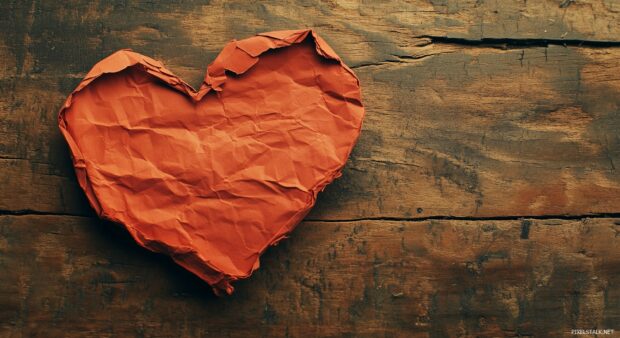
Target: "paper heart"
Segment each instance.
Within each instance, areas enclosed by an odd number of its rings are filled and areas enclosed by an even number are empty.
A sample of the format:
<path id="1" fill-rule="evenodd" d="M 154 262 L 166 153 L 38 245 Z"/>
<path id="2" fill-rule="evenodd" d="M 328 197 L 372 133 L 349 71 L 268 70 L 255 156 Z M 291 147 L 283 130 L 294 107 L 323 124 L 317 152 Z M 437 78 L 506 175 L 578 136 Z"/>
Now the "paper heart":
<path id="1" fill-rule="evenodd" d="M 259 257 L 266 248 L 284 238 L 303 218 L 314 204 L 318 192 L 339 175 L 359 134 L 364 111 L 361 101 L 358 79 L 327 44 L 311 30 L 266 32 L 248 39 L 229 42 L 208 69 L 203 85 L 196 91 L 155 60 L 128 50 L 119 51 L 96 64 L 66 101 L 59 114 L 60 128 L 70 148 L 78 179 L 90 203 L 100 216 L 124 225 L 136 241 L 145 248 L 170 255 L 178 263 L 210 284 L 217 293 L 233 293 L 232 281 L 249 276 L 259 265 Z"/>

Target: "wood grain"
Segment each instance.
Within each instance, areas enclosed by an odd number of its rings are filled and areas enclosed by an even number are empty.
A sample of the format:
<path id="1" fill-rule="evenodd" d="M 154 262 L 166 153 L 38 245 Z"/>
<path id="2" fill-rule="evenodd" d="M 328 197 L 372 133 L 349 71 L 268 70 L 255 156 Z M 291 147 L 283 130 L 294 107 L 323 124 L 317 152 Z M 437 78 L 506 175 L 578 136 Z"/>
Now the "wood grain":
<path id="1" fill-rule="evenodd" d="M 429 46 L 419 53 L 427 57 L 355 69 L 362 80 L 368 112 L 361 139 L 342 178 L 327 189 L 311 218 L 349 219 L 378 216 L 391 217 L 418 217 L 443 215 L 480 217 L 606 213 L 619 211 L 620 202 L 620 176 L 615 168 L 620 161 L 620 115 L 617 110 L 620 105 L 620 49 L 597 49 L 550 46 L 546 48 L 502 49 Z"/>
<path id="2" fill-rule="evenodd" d="M 583 0 L 497 1 L 493 0 L 323 1 L 306 0 L 273 2 L 235 1 L 69 1 L 9 0 L 0 3 L 0 337 L 81 337 L 312 336 L 385 337 L 566 336 L 571 328 L 608 328 L 620 331 L 620 218 L 620 135 L 620 3 L 613 0 Z M 361 137 L 342 176 L 322 193 L 314 210 L 291 237 L 267 252 L 256 275 L 236 284 L 237 290 L 231 298 L 217 299 L 204 283 L 165 258 L 145 251 L 114 225 L 96 220 L 75 180 L 69 154 L 57 128 L 57 109 L 94 63 L 118 49 L 130 48 L 163 61 L 166 66 L 194 85 L 202 80 L 205 69 L 227 41 L 265 31 L 313 27 L 360 76 L 367 114 Z"/>
<path id="3" fill-rule="evenodd" d="M 396 60 L 398 55 L 407 54 L 429 36 L 442 36 L 478 40 L 488 38 L 511 39 L 550 39 L 557 40 L 620 41 L 619 2 L 612 0 L 587 0 L 573 1 L 567 6 L 561 6 L 564 0 L 516 1 L 476 0 L 421 0 L 378 2 L 301 0 L 264 3 L 255 1 L 189 1 L 173 3 L 162 1 L 97 1 L 71 0 L 60 3 L 51 1 L 23 1 L 7 0 L 0 3 L 1 21 L 5 53 L 14 56 L 4 68 L 16 67 L 19 74 L 34 72 L 55 72 L 63 75 L 83 72 L 102 57 L 120 48 L 134 48 L 161 59 L 167 64 L 177 66 L 176 72 L 183 74 L 180 69 L 186 69 L 194 83 L 202 80 L 204 66 L 215 57 L 225 42 L 266 31 L 307 27 L 313 27 L 331 43 L 347 53 L 340 53 L 350 65 L 389 59 Z"/>
<path id="4" fill-rule="evenodd" d="M 572 328 L 614 327 L 620 320 L 620 219 L 483 221 L 359 222 L 303 222 L 290 239 L 269 250 L 256 274 L 249 279 L 238 283 L 236 293 L 230 298 L 215 298 L 205 284 L 161 256 L 146 252 L 133 243 L 127 235 L 93 219 L 80 217 L 27 216 L 0 216 L 0 269 L 7 272 L 0 280 L 0 331 L 4 337 L 191 337 L 215 335 L 221 337 L 276 336 L 302 337 L 307 335 L 364 337 L 485 336 L 561 336 Z"/>
<path id="5" fill-rule="evenodd" d="M 403 218 L 437 216 L 482 217 L 614 213 L 620 209 L 620 179 L 616 167 L 620 161 L 620 114 L 620 48 L 595 48 L 552 46 L 516 49 L 432 44 L 417 49 L 416 55 L 398 61 L 357 67 L 355 71 L 361 79 L 367 113 L 361 138 L 342 177 L 321 195 L 311 219 L 354 219 L 372 217 L 392 217 Z M 83 197 L 75 183 L 68 154 L 56 123 L 56 111 L 71 88 L 58 85 L 55 77 L 28 78 L 8 76 L 0 88 L 0 102 L 7 108 L 1 112 L 4 123 L 2 146 L 4 160 L 0 161 L 3 183 L 19 194 L 0 197 L 0 209 L 12 210 L 23 209 L 66 214 L 86 214 Z"/>

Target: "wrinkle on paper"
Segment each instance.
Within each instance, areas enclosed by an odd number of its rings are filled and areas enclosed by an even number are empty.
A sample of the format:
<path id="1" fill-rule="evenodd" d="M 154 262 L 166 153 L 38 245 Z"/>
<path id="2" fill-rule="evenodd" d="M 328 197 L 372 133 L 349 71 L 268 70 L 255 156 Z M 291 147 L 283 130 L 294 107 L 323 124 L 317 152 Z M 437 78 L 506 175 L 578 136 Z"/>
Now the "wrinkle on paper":
<path id="1" fill-rule="evenodd" d="M 139 244 L 150 250 L 170 255 L 172 259 L 210 284 L 218 294 L 234 292 L 231 282 L 248 276 L 259 267 L 259 256 L 269 247 L 287 236 L 314 205 L 318 193 L 339 175 L 359 135 L 364 113 L 358 79 L 327 44 L 311 30 L 265 32 L 244 40 L 230 42 L 209 66 L 202 86 L 196 90 L 165 68 L 161 62 L 129 50 L 121 50 L 97 63 L 67 99 L 59 114 L 60 128 L 70 148 L 78 180 L 92 206 L 101 217 L 122 224 Z"/>

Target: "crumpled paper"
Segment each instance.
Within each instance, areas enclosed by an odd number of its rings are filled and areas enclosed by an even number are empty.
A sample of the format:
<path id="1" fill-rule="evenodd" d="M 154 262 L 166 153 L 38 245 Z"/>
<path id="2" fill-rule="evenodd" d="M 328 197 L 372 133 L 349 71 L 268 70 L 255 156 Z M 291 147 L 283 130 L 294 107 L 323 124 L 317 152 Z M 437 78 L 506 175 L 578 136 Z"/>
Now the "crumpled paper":
<path id="1" fill-rule="evenodd" d="M 97 63 L 67 99 L 59 114 L 59 126 L 70 148 L 78 180 L 92 206 L 100 217 L 122 224 L 140 245 L 150 250 L 170 255 L 173 260 L 211 285 L 217 294 L 234 292 L 230 282 L 250 276 L 259 266 L 259 256 L 270 246 L 285 238 L 304 217 L 314 204 L 318 193 L 339 175 L 359 135 L 364 113 L 358 79 L 322 38 L 310 30 L 265 32 L 249 39 L 229 42 L 208 69 L 203 85 L 197 91 L 172 73 L 160 62 L 130 50 L 121 50 Z"/>

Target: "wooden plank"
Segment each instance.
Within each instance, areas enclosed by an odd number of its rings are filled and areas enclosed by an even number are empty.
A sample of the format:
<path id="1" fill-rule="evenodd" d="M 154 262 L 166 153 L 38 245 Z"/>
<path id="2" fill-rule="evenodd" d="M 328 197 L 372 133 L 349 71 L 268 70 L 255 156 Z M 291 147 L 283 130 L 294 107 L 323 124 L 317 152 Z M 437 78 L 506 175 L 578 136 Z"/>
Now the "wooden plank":
<path id="1" fill-rule="evenodd" d="M 491 1 L 416 1 L 404 3 L 380 4 L 355 3 L 321 4 L 252 4 L 214 1 L 206 5 L 198 1 L 171 6 L 161 2 L 110 3 L 105 1 L 71 1 L 67 3 L 24 1 L 5 1 L 0 4 L 0 57 L 5 61 L 0 70 L 0 171 L 7 193 L 0 198 L 0 211 L 32 210 L 37 212 L 81 215 L 90 213 L 75 185 L 68 154 L 56 127 L 56 112 L 66 96 L 96 61 L 117 49 L 129 47 L 162 60 L 173 70 L 196 84 L 203 76 L 204 64 L 214 58 L 226 41 L 264 31 L 312 24 L 356 70 L 362 81 L 368 113 L 362 136 L 342 179 L 325 191 L 310 219 L 351 219 L 375 217 L 406 218 L 436 216 L 488 217 L 525 215 L 614 213 L 620 210 L 619 178 L 615 168 L 620 156 L 618 102 L 620 82 L 617 76 L 620 50 L 612 44 L 618 36 L 617 4 L 604 0 L 570 2 L 563 8 L 558 1 L 496 3 Z M 427 36 L 446 36 L 473 40 L 487 38 L 516 39 L 586 39 L 611 42 L 608 48 L 561 47 L 556 45 L 506 50 L 482 46 L 432 42 Z"/>
<path id="2" fill-rule="evenodd" d="M 620 211 L 620 177 L 616 168 L 620 162 L 620 113 L 620 48 L 594 48 L 551 46 L 507 50 L 487 47 L 432 44 L 418 49 L 412 58 L 355 68 L 362 82 L 365 102 L 368 111 L 360 140 L 342 177 L 321 195 L 310 219 L 353 219 L 371 217 L 391 217 L 402 218 L 440 216 L 480 217 L 612 213 Z M 42 76 L 34 78 L 6 78 L 0 84 L 0 102 L 5 108 L 0 113 L 3 122 L 0 133 L 0 155 L 8 160 L 0 161 L 3 183 L 20 194 L 10 194 L 0 199 L 0 210 L 30 209 L 43 212 L 81 214 L 90 212 L 84 207 L 83 197 L 75 185 L 69 157 L 56 125 L 56 111 L 71 88 L 59 80 L 67 77 Z"/>
<path id="3" fill-rule="evenodd" d="M 572 328 L 618 328 L 620 315 L 620 219 L 465 221 L 434 220 L 414 222 L 374 221 L 352 222 L 306 222 L 277 247 L 269 249 L 258 272 L 248 280 L 237 283 L 236 293 L 230 298 L 215 298 L 206 285 L 162 256 L 149 253 L 132 243 L 126 234 L 92 218 L 59 216 L 2 216 L 0 220 L 0 331 L 1 337 L 106 337 L 110 336 L 191 337 L 213 334 L 223 337 L 286 335 L 292 337 L 312 335 L 368 337 L 463 336 L 561 336 Z"/>
<path id="4" fill-rule="evenodd" d="M 353 65 L 377 60 L 396 59 L 396 55 L 409 54 L 410 49 L 424 41 L 423 36 L 443 36 L 476 40 L 488 38 L 620 41 L 619 2 L 610 0 L 585 0 L 575 1 L 553 0 L 527 1 L 453 0 L 425 0 L 378 2 L 341 1 L 336 2 L 300 1 L 272 3 L 237 1 L 197 1 L 177 2 L 133 0 L 121 2 L 74 0 L 61 2 L 19 1 L 10 0 L 0 3 L 0 29 L 4 46 L 13 57 L 8 65 L 16 65 L 18 74 L 51 72 L 70 73 L 82 72 L 99 59 L 117 49 L 130 47 L 142 50 L 182 69 L 203 69 L 227 41 L 265 31 L 314 27 L 334 45 L 350 53 L 344 56 L 348 63 Z M 201 72 L 192 77 L 192 82 L 201 81 Z"/>

